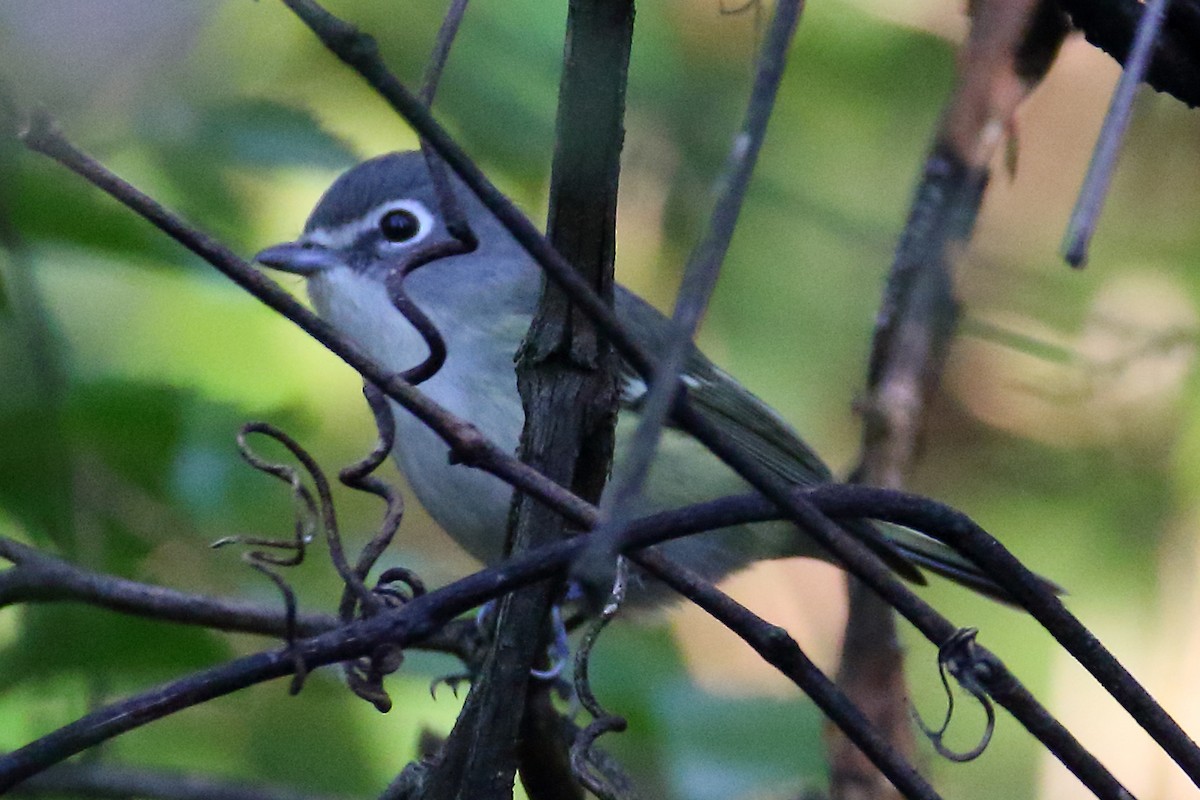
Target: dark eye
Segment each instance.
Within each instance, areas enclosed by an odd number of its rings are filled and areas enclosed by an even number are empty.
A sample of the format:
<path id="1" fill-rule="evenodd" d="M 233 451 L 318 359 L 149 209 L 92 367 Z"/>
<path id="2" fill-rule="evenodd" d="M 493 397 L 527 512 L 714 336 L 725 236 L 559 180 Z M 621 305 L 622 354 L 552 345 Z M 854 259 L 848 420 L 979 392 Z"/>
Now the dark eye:
<path id="1" fill-rule="evenodd" d="M 412 212 L 402 209 L 395 209 L 388 212 L 381 217 L 379 224 L 380 231 L 385 238 L 392 242 L 405 242 L 416 236 L 420 231 L 420 221 Z"/>

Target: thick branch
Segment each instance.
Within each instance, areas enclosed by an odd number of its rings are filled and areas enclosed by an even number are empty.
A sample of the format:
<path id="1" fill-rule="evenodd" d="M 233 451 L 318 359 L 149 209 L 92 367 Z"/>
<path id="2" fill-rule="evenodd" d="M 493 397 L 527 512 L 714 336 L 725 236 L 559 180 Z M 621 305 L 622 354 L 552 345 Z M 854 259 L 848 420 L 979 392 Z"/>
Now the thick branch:
<path id="1" fill-rule="evenodd" d="M 553 249 L 574 267 L 579 277 L 607 306 L 612 304 L 616 209 L 626 82 L 633 28 L 633 0 L 572 0 L 569 6 L 552 175 L 548 237 Z M 611 462 L 617 397 L 612 346 L 598 334 L 593 323 L 560 289 L 547 282 L 518 360 L 517 379 L 526 419 L 520 450 L 522 462 L 588 501 L 598 501 Z M 430 780 L 429 798 L 500 798 L 510 796 L 530 672 L 542 656 L 550 607 L 559 592 L 557 584 L 544 584 L 509 596 L 500 603 L 495 644 Z M 564 517 L 520 492 L 514 498 L 513 526 L 508 536 L 514 554 L 567 537 Z"/>

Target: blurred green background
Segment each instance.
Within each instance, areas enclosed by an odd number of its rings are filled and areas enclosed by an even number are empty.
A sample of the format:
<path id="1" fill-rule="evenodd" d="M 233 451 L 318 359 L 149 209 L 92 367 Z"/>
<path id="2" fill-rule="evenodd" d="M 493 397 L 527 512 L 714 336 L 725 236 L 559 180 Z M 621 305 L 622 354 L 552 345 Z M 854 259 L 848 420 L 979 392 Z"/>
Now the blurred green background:
<path id="1" fill-rule="evenodd" d="M 1070 593 L 1069 604 L 1188 728 L 1200 727 L 1200 697 L 1190 687 L 1200 663 L 1196 531 L 1200 508 L 1200 402 L 1192 369 L 1200 292 L 1200 145 L 1194 116 L 1170 99 L 1144 93 L 1088 271 L 1070 272 L 1055 251 L 1117 71 L 1106 57 L 1074 39 L 1019 119 L 1019 166 L 1014 178 L 997 169 L 973 246 L 958 267 L 965 319 L 936 402 L 913 488 L 962 508 Z M 287 492 L 239 462 L 232 439 L 241 422 L 262 418 L 286 427 L 331 470 L 361 455 L 373 437 L 355 374 L 206 266 L 56 165 L 0 140 L 0 213 L 17 247 L 0 255 L 0 534 L 59 551 L 92 568 L 185 589 L 279 602 L 271 585 L 209 542 L 230 534 L 286 535 L 292 520 Z M 805 12 L 763 157 L 701 341 L 710 355 L 789 417 L 837 470 L 854 463 L 859 426 L 854 410 L 885 271 L 940 107 L 953 82 L 953 55 L 966 27 L 958 3 L 822 0 Z M 412 134 L 276 2 L 120 0 L 6 0 L 0 7 L 0 74 L 22 104 L 50 108 L 75 142 L 245 255 L 296 234 L 324 185 L 359 158 L 414 145 Z M 825 782 L 820 718 L 814 708 L 699 612 L 684 609 L 614 629 L 597 651 L 598 696 L 632 728 L 605 741 L 638 775 L 649 798 L 787 797 Z M 705 221 L 713 180 L 743 106 L 764 9 L 724 15 L 719 0 L 662 0 L 639 7 L 630 86 L 618 263 L 620 280 L 668 308 L 682 261 Z M 112 742 L 106 754 L 130 763 L 192 769 L 362 797 L 375 795 L 412 754 L 420 730 L 447 731 L 459 706 L 448 691 L 430 699 L 429 678 L 456 668 L 450 660 L 415 655 L 388 684 L 397 708 L 381 717 L 322 671 L 295 700 L 275 683 L 193 709 Z M 11 749 L 78 717 L 92 704 L 268 645 L 63 605 L 0 610 L 0 748 Z M 475 0 L 452 56 L 435 111 L 495 180 L 538 220 L 544 212 L 565 4 L 534 0 Z M 925 594 L 955 622 L 971 626 L 1140 798 L 1185 797 L 1187 781 L 1034 623 L 1016 613 L 939 583 Z M 823 564 L 767 564 L 729 583 L 736 596 L 792 630 L 822 665 L 833 667 L 844 612 L 839 573 Z M 967 766 L 926 759 L 945 796 L 1081 797 L 1087 794 L 1005 716 L 986 755 Z M 330 7 L 374 34 L 402 79 L 417 80 L 445 3 L 344 1 Z M 473 567 L 413 504 L 385 565 L 406 564 L 438 584 Z M 290 576 L 306 609 L 332 610 L 339 590 L 319 550 Z M 915 702 L 930 720 L 943 713 L 932 648 L 908 635 Z M 361 541 L 376 524 L 377 506 L 343 492 L 339 499 L 348 538 Z M 950 744 L 969 749 L 982 728 L 983 713 L 965 703 Z"/>

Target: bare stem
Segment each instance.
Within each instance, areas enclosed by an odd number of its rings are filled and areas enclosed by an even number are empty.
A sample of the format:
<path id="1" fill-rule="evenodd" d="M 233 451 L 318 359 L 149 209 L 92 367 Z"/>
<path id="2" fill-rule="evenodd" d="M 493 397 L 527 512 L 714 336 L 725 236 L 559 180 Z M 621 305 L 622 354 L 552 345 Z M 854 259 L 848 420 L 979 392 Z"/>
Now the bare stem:
<path id="1" fill-rule="evenodd" d="M 1078 268 L 1085 266 L 1089 248 L 1109 189 L 1116 164 L 1132 115 L 1134 96 L 1145 76 L 1170 0 L 1147 0 L 1136 30 L 1133 45 L 1115 89 L 1092 155 L 1087 172 L 1065 234 L 1064 256 L 1069 265 Z"/>

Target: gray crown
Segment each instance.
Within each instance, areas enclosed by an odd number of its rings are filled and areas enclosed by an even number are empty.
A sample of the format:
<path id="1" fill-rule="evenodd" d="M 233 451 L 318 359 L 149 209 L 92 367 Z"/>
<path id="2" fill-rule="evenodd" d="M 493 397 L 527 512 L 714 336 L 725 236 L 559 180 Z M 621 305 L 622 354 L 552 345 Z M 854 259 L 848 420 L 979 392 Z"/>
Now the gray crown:
<path id="1" fill-rule="evenodd" d="M 430 209 L 437 208 L 432 184 L 423 156 L 419 151 L 390 153 L 370 159 L 344 173 L 327 189 L 307 221 L 303 232 L 307 233 L 319 228 L 332 229 L 357 220 L 367 211 L 390 200 L 401 198 L 413 198 L 423 200 Z"/>

